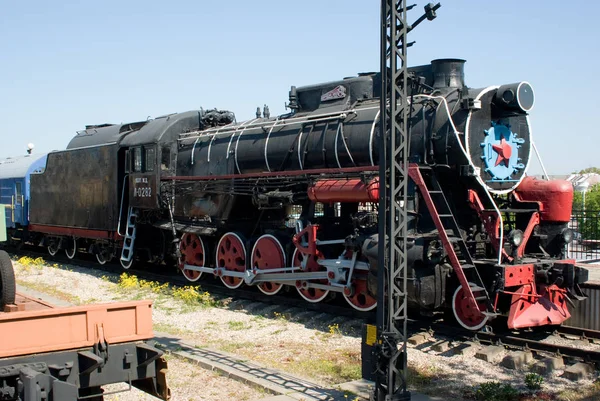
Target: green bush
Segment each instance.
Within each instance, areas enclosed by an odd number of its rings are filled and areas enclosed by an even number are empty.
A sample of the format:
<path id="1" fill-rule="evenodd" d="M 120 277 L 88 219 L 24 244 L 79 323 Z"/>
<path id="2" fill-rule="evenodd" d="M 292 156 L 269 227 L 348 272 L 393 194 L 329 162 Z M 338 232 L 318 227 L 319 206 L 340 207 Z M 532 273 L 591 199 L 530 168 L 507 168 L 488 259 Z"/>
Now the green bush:
<path id="1" fill-rule="evenodd" d="M 486 401 L 517 401 L 519 398 L 519 392 L 509 384 L 503 384 L 499 382 L 486 382 L 479 385 L 476 391 L 475 396 L 477 400 Z"/>
<path id="2" fill-rule="evenodd" d="M 534 373 L 528 373 L 525 377 L 525 384 L 528 389 L 534 391 L 540 390 L 542 387 L 543 381 L 544 381 L 543 377 L 538 374 Z"/>

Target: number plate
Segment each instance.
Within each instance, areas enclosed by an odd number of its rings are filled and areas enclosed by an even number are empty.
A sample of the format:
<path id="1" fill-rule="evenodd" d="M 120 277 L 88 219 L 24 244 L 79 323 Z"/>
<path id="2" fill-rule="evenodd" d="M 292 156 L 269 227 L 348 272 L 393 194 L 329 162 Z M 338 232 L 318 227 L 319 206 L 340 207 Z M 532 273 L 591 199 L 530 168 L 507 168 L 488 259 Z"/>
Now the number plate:
<path id="1" fill-rule="evenodd" d="M 132 175 L 129 178 L 129 183 L 130 205 L 137 208 L 154 209 L 158 207 L 156 188 L 156 175 L 138 174 Z"/>

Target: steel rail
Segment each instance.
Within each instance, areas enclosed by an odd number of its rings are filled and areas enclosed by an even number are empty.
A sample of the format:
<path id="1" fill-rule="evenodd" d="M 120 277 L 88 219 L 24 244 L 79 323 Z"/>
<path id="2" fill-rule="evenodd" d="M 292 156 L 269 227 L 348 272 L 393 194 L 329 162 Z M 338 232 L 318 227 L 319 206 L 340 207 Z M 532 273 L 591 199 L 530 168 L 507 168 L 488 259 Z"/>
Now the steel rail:
<path id="1" fill-rule="evenodd" d="M 482 343 L 489 343 L 499 345 L 519 347 L 528 350 L 549 353 L 564 356 L 578 358 L 589 362 L 600 363 L 600 351 L 591 350 L 579 348 L 575 346 L 571 346 L 547 343 L 542 341 L 508 335 L 490 333 L 482 332 L 478 332 L 475 336 L 476 340 Z"/>
<path id="2" fill-rule="evenodd" d="M 586 340 L 584 339 L 599 340 L 600 342 L 600 331 L 582 328 L 569 326 L 561 326 L 555 330 L 555 333 L 560 335 L 575 336 L 579 337 L 581 339 Z"/>

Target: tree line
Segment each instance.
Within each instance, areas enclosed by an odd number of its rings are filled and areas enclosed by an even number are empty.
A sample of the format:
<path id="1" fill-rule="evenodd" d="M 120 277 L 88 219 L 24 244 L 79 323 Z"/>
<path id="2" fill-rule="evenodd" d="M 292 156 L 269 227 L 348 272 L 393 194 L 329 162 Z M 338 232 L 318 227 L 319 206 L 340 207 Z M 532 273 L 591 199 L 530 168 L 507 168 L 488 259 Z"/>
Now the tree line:
<path id="1" fill-rule="evenodd" d="M 584 203 L 584 195 L 582 191 L 574 191 L 573 210 L 579 211 L 584 210 L 600 211 L 600 184 L 596 184 L 589 187 L 585 192 L 585 206 Z M 590 167 L 572 174 L 584 174 L 593 173 L 600 174 L 600 168 L 596 167 Z"/>

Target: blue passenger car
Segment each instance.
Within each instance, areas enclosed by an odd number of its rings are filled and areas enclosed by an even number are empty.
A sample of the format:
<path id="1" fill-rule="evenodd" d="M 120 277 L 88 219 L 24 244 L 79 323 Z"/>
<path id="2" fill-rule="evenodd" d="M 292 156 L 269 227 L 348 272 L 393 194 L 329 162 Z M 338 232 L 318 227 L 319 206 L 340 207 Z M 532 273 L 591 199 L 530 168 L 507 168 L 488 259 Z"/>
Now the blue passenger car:
<path id="1" fill-rule="evenodd" d="M 5 214 L 6 228 L 9 230 L 27 226 L 29 222 L 29 212 L 28 208 L 30 197 L 30 174 L 35 173 L 42 172 L 46 165 L 47 155 L 32 155 L 25 155 L 0 159 L 0 204 L 5 205 Z"/>

